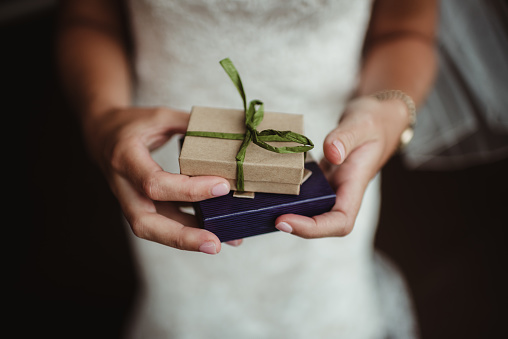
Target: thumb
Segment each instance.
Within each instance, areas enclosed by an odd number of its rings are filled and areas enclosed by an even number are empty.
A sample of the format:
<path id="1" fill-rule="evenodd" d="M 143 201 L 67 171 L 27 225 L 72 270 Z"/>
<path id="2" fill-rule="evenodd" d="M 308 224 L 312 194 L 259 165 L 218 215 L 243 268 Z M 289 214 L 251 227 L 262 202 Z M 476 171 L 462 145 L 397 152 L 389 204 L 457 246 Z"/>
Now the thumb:
<path id="1" fill-rule="evenodd" d="M 369 141 L 374 140 L 374 122 L 371 114 L 367 111 L 358 111 L 354 112 L 346 112 L 340 121 L 339 125 L 326 136 L 323 146 L 324 155 L 329 162 L 336 165 L 342 164 L 352 151 Z"/>

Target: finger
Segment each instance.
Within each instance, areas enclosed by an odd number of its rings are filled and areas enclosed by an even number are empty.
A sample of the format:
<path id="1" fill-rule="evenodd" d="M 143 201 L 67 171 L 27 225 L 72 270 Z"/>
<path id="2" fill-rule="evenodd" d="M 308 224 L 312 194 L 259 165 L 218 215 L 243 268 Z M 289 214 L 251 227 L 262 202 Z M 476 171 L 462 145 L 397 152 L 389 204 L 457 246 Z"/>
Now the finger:
<path id="1" fill-rule="evenodd" d="M 185 225 L 192 227 L 199 228 L 197 220 L 195 216 L 190 214 L 181 212 L 180 208 L 182 204 L 177 204 L 173 202 L 155 202 L 156 209 L 158 213 L 171 219 L 179 222 Z M 229 245 L 236 247 L 241 245 L 244 239 L 237 239 L 224 242 Z"/>
<path id="2" fill-rule="evenodd" d="M 347 236 L 353 229 L 355 220 L 360 207 L 364 189 L 362 186 L 353 181 L 349 181 L 342 184 L 337 191 L 336 202 L 331 211 L 320 215 L 309 217 L 293 214 L 288 214 L 280 216 L 275 220 L 276 228 L 283 232 L 290 233 L 303 238 L 316 238 L 338 236 Z"/>
<path id="3" fill-rule="evenodd" d="M 336 201 L 331 211 L 311 218 L 294 214 L 290 214 L 279 216 L 276 220 L 276 228 L 282 231 L 296 235 L 305 238 L 315 238 L 331 236 L 344 236 L 350 233 L 353 229 L 356 218 L 360 208 L 365 190 L 372 176 L 370 169 L 373 165 L 374 158 L 365 156 L 375 147 L 373 143 L 359 148 L 352 154 L 350 159 L 335 170 L 330 180 L 331 185 L 336 189 Z"/>
<path id="4" fill-rule="evenodd" d="M 158 201 L 185 201 L 190 202 L 199 201 L 228 194 L 230 190 L 229 182 L 224 178 L 209 176 L 201 176 L 193 177 L 165 172 L 153 159 L 147 148 L 139 144 L 131 146 L 131 151 L 123 158 L 122 174 L 150 199 Z"/>
<path id="5" fill-rule="evenodd" d="M 225 195 L 230 192 L 230 184 L 226 179 L 218 177 L 208 176 L 200 176 L 192 177 L 160 171 L 150 174 L 153 176 L 149 180 L 149 184 L 144 186 L 146 194 L 153 200 L 172 201 L 183 201 L 192 202 L 199 201 Z"/>
<path id="6" fill-rule="evenodd" d="M 343 222 L 339 219 L 345 217 L 339 212 L 334 212 L 333 214 L 338 214 L 330 217 L 334 219 L 334 226 L 325 226 L 320 220 L 318 223 L 318 216 L 313 217 L 309 217 L 293 214 L 289 214 L 281 216 L 276 221 L 276 228 L 280 231 L 298 236 L 307 239 L 326 237 L 339 236 L 346 235 L 346 232 L 341 232 Z M 333 213 L 331 211 L 326 213 L 331 214 Z"/>
<path id="7" fill-rule="evenodd" d="M 235 247 L 239 246 L 243 243 L 243 239 L 236 239 L 238 240 L 233 240 L 225 242 L 227 244 Z"/>
<path id="8" fill-rule="evenodd" d="M 325 139 L 323 146 L 324 155 L 329 162 L 336 165 L 343 163 L 348 156 L 352 152 L 358 147 L 376 138 L 375 121 L 372 115 L 371 111 L 362 110 L 351 113 L 348 110 L 344 115 L 339 124 L 334 130 L 329 133 Z"/>
<path id="9" fill-rule="evenodd" d="M 175 202 L 169 201 L 153 201 L 157 213 L 161 215 L 176 221 L 182 224 L 190 227 L 199 228 L 199 226 L 196 216 L 186 213 L 180 209 L 180 204 Z"/>
<path id="10" fill-rule="evenodd" d="M 150 128 L 148 129 L 149 133 L 143 135 L 143 143 L 152 151 L 156 149 L 166 142 L 171 137 L 176 134 L 184 134 L 187 129 L 190 117 L 190 114 L 185 112 L 170 110 L 161 108 L 156 111 L 153 119 L 148 122 Z"/>
<path id="11" fill-rule="evenodd" d="M 132 183 L 140 191 L 153 200 L 166 200 L 197 201 L 227 194 L 229 190 L 229 182 L 223 178 L 209 177 L 191 178 L 165 172 L 151 157 L 150 149 L 167 140 L 168 136 L 178 131 L 185 130 L 188 124 L 189 114 L 162 109 L 157 109 L 151 114 L 149 119 L 145 119 L 141 125 L 135 125 L 132 129 L 128 129 L 124 132 L 120 142 L 116 146 L 111 155 L 114 172 L 120 173 Z"/>
<path id="12" fill-rule="evenodd" d="M 178 249 L 190 251 L 198 251 L 209 254 L 216 254 L 220 252 L 221 248 L 220 240 L 213 233 L 203 229 L 186 226 L 174 220 L 165 217 L 157 213 L 146 212 L 140 213 L 132 221 L 131 226 L 135 235 L 141 238 L 149 240 Z"/>
<path id="13" fill-rule="evenodd" d="M 155 204 L 134 189 L 126 180 L 121 178 L 119 181 L 123 181 L 121 186 L 119 202 L 130 225 L 134 234 L 141 238 L 182 250 L 195 251 L 211 254 L 219 253 L 221 249 L 221 243 L 217 236 L 207 230 L 196 228 L 196 221 L 189 220 L 192 216 L 180 212 L 176 206 L 170 206 L 168 202 L 164 205 L 157 203 Z M 190 224 L 186 225 L 181 222 Z"/>

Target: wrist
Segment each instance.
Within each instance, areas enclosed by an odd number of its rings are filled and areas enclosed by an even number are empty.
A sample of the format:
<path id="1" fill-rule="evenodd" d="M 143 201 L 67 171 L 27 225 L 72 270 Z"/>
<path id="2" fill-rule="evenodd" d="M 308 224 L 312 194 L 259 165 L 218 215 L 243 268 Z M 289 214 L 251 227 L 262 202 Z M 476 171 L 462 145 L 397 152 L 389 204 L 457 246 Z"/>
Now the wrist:
<path id="1" fill-rule="evenodd" d="M 398 149 L 399 151 L 405 148 L 409 143 L 412 139 L 414 134 L 414 129 L 416 122 L 416 108 L 415 104 L 413 100 L 410 96 L 403 92 L 399 90 L 385 90 L 373 94 L 373 97 L 380 101 L 397 101 L 403 104 L 405 113 L 406 124 L 404 129 L 400 136 L 400 139 Z"/>
<path id="2" fill-rule="evenodd" d="M 122 108 L 110 106 L 112 107 L 102 109 L 90 110 L 86 113 L 81 114 L 80 119 L 82 133 L 85 146 L 92 160 L 100 167 L 104 169 L 108 151 L 111 145 L 114 132 L 118 129 L 121 122 L 117 113 Z"/>

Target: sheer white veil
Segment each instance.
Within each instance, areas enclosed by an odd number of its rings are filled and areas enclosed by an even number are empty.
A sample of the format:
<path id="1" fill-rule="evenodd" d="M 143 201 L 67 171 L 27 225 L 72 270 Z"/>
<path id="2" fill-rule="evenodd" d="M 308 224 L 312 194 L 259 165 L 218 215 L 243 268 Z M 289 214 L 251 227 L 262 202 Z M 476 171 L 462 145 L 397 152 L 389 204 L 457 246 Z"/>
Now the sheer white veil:
<path id="1" fill-rule="evenodd" d="M 438 38 L 439 70 L 435 85 L 425 104 L 419 111 L 417 125 L 414 138 L 402 156 L 408 168 L 430 170 L 451 170 L 500 159 L 508 155 L 508 2 L 504 0 L 442 0 L 440 7 L 440 24 Z"/>

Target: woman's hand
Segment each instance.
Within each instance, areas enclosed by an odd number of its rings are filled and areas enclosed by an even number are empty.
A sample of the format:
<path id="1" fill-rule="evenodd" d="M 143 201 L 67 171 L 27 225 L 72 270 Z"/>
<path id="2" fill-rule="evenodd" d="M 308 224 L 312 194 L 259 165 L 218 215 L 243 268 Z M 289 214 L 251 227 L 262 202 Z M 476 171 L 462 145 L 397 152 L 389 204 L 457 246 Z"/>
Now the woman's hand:
<path id="1" fill-rule="evenodd" d="M 306 238 L 312 238 L 347 235 L 352 231 L 367 185 L 397 148 L 402 133 L 409 123 L 409 115 L 404 103 L 398 100 L 380 101 L 371 97 L 364 96 L 352 101 L 347 107 L 337 128 L 328 135 L 324 143 L 324 154 L 326 159 L 322 166 L 336 192 L 336 203 L 330 212 L 310 218 L 291 214 L 282 215 L 276 219 L 276 228 Z M 398 89 L 411 96 L 417 105 L 421 104 L 430 90 L 436 72 L 435 39 L 438 16 L 438 2 L 434 0 L 416 0 L 412 1 L 390 0 L 377 0 L 374 5 L 372 15 L 364 48 L 359 83 L 355 93 L 365 95 L 388 89 Z"/>
<path id="2" fill-rule="evenodd" d="M 314 238 L 336 236 L 345 236 L 352 231 L 367 185 L 394 152 L 399 144 L 400 136 L 409 123 L 409 115 L 404 103 L 398 100 L 380 101 L 372 97 L 362 97 L 351 102 L 347 107 L 337 128 L 328 134 L 324 143 L 324 151 L 325 159 L 321 162 L 321 166 L 331 185 L 336 191 L 336 202 L 331 211 L 311 218 L 294 214 L 282 215 L 276 219 L 276 227 L 280 230 L 305 238 Z"/>
<path id="3" fill-rule="evenodd" d="M 164 108 L 127 108 L 114 110 L 102 115 L 101 120 L 84 125 L 86 141 L 90 152 L 105 174 L 111 188 L 118 200 L 127 220 L 136 236 L 182 250 L 199 251 L 210 254 L 218 253 L 222 247 L 219 239 L 211 232 L 197 228 L 195 217 L 181 212 L 178 207 L 178 203 L 198 201 L 227 194 L 230 189 L 228 182 L 223 178 L 208 176 L 193 177 L 165 172 L 151 157 L 150 151 L 159 147 L 176 134 L 186 133 L 190 114 Z"/>

